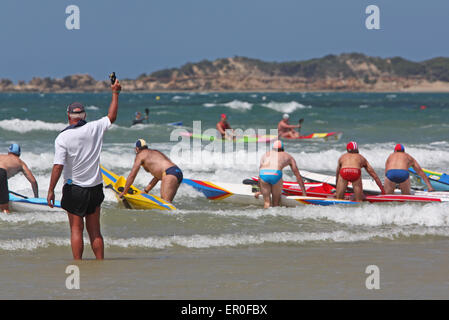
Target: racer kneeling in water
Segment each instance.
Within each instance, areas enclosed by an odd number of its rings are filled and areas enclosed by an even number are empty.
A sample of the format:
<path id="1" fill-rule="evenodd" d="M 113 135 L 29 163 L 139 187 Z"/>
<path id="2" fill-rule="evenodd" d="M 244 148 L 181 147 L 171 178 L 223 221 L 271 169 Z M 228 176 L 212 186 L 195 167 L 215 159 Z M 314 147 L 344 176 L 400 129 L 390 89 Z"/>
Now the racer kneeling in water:
<path id="1" fill-rule="evenodd" d="M 279 206 L 280 203 L 283 185 L 282 174 L 282 169 L 287 166 L 290 166 L 301 188 L 303 196 L 307 196 L 304 184 L 295 160 L 291 155 L 284 151 L 284 145 L 282 141 L 277 140 L 273 143 L 272 150 L 268 151 L 261 159 L 261 162 L 259 170 L 259 183 L 264 202 L 264 208 L 267 208 L 271 206 Z"/>
<path id="2" fill-rule="evenodd" d="M 150 192 L 159 181 L 162 180 L 160 194 L 161 198 L 168 202 L 172 202 L 183 179 L 183 174 L 180 168 L 175 165 L 170 159 L 158 150 L 149 149 L 147 143 L 142 139 L 136 140 L 135 149 L 136 155 L 133 167 L 126 181 L 126 184 L 123 191 L 119 196 L 122 197 L 126 194 L 134 181 L 141 166 L 154 177 L 148 185 L 143 191 L 146 193 Z"/>
<path id="3" fill-rule="evenodd" d="M 37 182 L 31 171 L 27 166 L 25 162 L 20 159 L 21 151 L 21 147 L 17 144 L 11 144 L 8 149 L 8 155 L 0 155 L 0 211 L 4 213 L 10 213 L 9 208 L 9 198 L 8 179 L 16 175 L 17 173 L 22 172 L 30 183 L 34 194 L 34 197 L 39 198 L 38 186 Z"/>
<path id="4" fill-rule="evenodd" d="M 416 160 L 407 153 L 405 151 L 405 147 L 401 144 L 396 144 L 394 151 L 388 158 L 385 165 L 385 190 L 387 194 L 393 194 L 396 186 L 398 183 L 402 194 L 410 195 L 411 191 L 411 187 L 408 168 L 413 167 L 417 173 L 423 180 L 426 184 L 428 188 L 428 191 L 434 191 L 428 178 Z"/>
<path id="5" fill-rule="evenodd" d="M 362 201 L 364 197 L 363 192 L 363 188 L 361 176 L 361 168 L 365 168 L 366 170 L 375 181 L 384 195 L 385 193 L 382 183 L 374 170 L 365 158 L 359 154 L 357 143 L 352 141 L 347 144 L 347 153 L 344 154 L 339 158 L 336 173 L 336 199 L 344 199 L 344 195 L 349 182 L 351 181 L 356 201 Z"/>

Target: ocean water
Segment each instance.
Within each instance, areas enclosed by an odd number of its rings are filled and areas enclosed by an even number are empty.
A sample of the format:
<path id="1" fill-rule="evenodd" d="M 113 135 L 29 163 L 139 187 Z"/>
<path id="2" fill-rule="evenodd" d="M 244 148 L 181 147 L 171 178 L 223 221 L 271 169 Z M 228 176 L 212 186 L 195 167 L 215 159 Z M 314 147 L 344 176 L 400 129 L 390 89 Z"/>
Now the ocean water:
<path id="1" fill-rule="evenodd" d="M 106 190 L 101 219 L 106 261 L 94 261 L 86 234 L 84 261 L 74 262 L 71 256 L 68 222 L 65 214 L 50 212 L 23 212 L 0 216 L 0 298 L 30 299 L 211 299 L 406 298 L 447 298 L 449 291 L 449 260 L 447 252 L 449 240 L 449 208 L 447 204 L 362 204 L 355 207 L 326 207 L 312 206 L 263 209 L 251 206 L 212 202 L 187 186 L 181 185 L 174 203 L 178 209 L 175 213 L 120 209 L 114 196 Z M 274 130 L 283 113 L 289 113 L 292 123 L 304 117 L 302 133 L 343 131 L 342 140 L 334 142 L 286 142 L 286 151 L 294 155 L 300 169 L 334 175 L 338 158 L 345 150 L 346 142 L 353 140 L 358 142 L 360 150 L 381 177 L 386 159 L 396 143 L 404 143 L 406 150 L 426 169 L 449 172 L 449 94 L 399 93 L 275 93 L 262 92 L 240 93 L 124 93 L 120 96 L 118 120 L 105 135 L 101 163 L 116 174 L 127 176 L 133 164 L 135 140 L 143 138 L 154 148 L 166 153 L 181 167 L 186 178 L 237 183 L 256 174 L 261 153 L 251 146 L 234 152 L 212 153 L 203 143 L 200 157 L 183 157 L 172 150 L 183 144 L 173 137 L 175 129 L 193 130 L 193 121 L 201 121 L 201 129 L 214 128 L 221 113 L 226 113 L 232 128 Z M 22 148 L 22 157 L 38 180 L 41 197 L 46 197 L 54 153 L 54 138 L 67 125 L 66 106 L 78 100 L 86 106 L 89 121 L 107 115 L 111 94 L 4 94 L 0 96 L 0 151 L 6 153 L 9 143 L 19 143 Z M 81 289 L 67 290 L 65 268 L 72 264 L 80 266 Z M 381 275 L 380 290 L 368 290 L 365 285 L 367 265 L 378 265 Z M 30 185 L 22 174 L 9 179 L 10 190 L 31 196 Z M 150 123 L 131 126 L 135 111 L 144 113 L 145 107 L 150 109 Z M 141 170 L 134 184 L 143 188 L 153 177 Z M 291 170 L 283 170 L 287 180 L 295 180 Z M 183 121 L 183 127 L 173 127 L 167 123 Z M 55 195 L 60 199 L 62 186 L 60 181 Z M 158 185 L 152 193 L 160 194 Z"/>

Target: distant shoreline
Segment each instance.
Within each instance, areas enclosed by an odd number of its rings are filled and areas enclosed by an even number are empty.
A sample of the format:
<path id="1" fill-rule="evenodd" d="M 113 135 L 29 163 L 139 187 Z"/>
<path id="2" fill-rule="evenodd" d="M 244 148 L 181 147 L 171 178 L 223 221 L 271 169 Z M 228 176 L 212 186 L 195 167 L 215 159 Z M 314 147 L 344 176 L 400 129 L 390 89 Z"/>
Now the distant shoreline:
<path id="1" fill-rule="evenodd" d="M 196 63 L 188 63 L 178 68 L 164 69 L 148 74 L 143 73 L 135 79 L 121 79 L 119 73 L 117 76 L 121 83 L 124 92 L 139 92 L 144 93 L 167 92 L 356 92 L 409 92 L 444 93 L 449 92 L 449 58 L 439 57 L 420 62 L 410 61 L 400 57 L 386 58 L 372 57 L 357 53 L 330 55 L 320 58 L 302 61 L 280 62 L 269 62 L 243 57 L 224 58 L 213 61 L 204 60 Z M 72 93 L 77 92 L 109 92 L 111 83 L 107 79 L 99 81 L 87 74 L 75 74 L 62 78 L 36 77 L 27 82 L 19 80 L 17 84 L 8 79 L 0 79 L 0 92 Z"/>
<path id="2" fill-rule="evenodd" d="M 187 90 L 183 91 L 179 90 L 168 90 L 146 91 L 128 91 L 122 88 L 122 94 L 140 94 L 138 93 L 146 94 L 169 93 L 175 94 L 192 93 L 262 93 L 266 92 L 269 93 L 389 93 L 393 94 L 400 93 L 429 93 L 442 94 L 449 93 L 449 88 L 445 90 L 419 90 L 413 91 L 409 90 L 397 91 L 383 91 L 379 90 L 365 91 L 333 90 L 310 90 L 306 91 L 300 90 Z M 0 94 L 71 94 L 106 94 L 111 92 L 107 90 L 102 91 L 58 91 L 54 92 L 44 91 L 0 91 Z"/>

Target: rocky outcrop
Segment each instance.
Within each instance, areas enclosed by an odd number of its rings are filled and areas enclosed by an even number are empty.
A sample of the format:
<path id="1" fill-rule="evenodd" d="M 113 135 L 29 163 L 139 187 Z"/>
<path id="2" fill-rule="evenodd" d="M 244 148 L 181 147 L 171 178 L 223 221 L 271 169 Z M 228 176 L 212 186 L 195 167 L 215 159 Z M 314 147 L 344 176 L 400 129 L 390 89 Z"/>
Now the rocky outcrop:
<path id="1" fill-rule="evenodd" d="M 384 59 L 357 53 L 330 55 L 316 59 L 280 63 L 264 61 L 242 57 L 224 58 L 213 61 L 204 60 L 197 63 L 188 63 L 179 68 L 165 69 L 148 74 L 143 74 L 136 79 L 121 79 L 123 89 L 129 92 L 136 91 L 320 91 L 449 91 L 449 58 L 436 58 L 420 62 L 414 62 L 398 57 Z M 110 83 L 106 81 L 97 81 L 88 74 L 68 76 L 62 79 L 44 78 L 34 78 L 27 83 L 22 81 L 16 84 L 7 79 L 0 79 L 0 91 L 25 92 L 99 92 L 109 90 Z"/>

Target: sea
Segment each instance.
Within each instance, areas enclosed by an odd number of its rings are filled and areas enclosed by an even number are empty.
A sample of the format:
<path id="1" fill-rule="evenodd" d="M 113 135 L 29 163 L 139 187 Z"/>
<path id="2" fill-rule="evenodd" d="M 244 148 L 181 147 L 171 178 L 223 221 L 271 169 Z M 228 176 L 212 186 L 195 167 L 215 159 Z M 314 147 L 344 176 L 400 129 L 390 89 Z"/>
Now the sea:
<path id="1" fill-rule="evenodd" d="M 74 261 L 71 254 L 69 225 L 67 214 L 50 210 L 0 214 L 0 299 L 88 299 L 197 300 L 218 299 L 243 300 L 247 299 L 276 300 L 327 299 L 447 299 L 449 295 L 449 206 L 445 203 L 405 203 L 361 204 L 354 206 L 299 206 L 295 208 L 278 207 L 265 210 L 258 206 L 229 203 L 210 200 L 183 183 L 174 200 L 177 211 L 133 210 L 120 207 L 113 193 L 106 188 L 101 214 L 101 227 L 105 243 L 105 261 L 95 261 L 86 232 L 83 261 Z M 137 139 L 145 139 L 150 147 L 165 153 L 182 169 L 185 178 L 237 183 L 258 173 L 258 162 L 263 153 L 249 144 L 238 150 L 209 150 L 205 141 L 199 144 L 200 155 L 186 156 L 178 152 L 180 147 L 189 149 L 194 142 L 180 138 L 179 131 L 191 131 L 200 124 L 202 132 L 214 128 L 222 113 L 226 114 L 232 128 L 246 130 L 275 130 L 283 114 L 288 113 L 292 124 L 303 118 L 302 133 L 343 131 L 340 141 L 287 141 L 284 149 L 294 156 L 300 170 L 334 175 L 338 159 L 349 141 L 356 141 L 362 153 L 383 181 L 385 161 L 397 143 L 401 143 L 423 168 L 440 172 L 449 172 L 449 93 L 390 93 L 262 92 L 227 93 L 209 92 L 127 93 L 125 87 L 120 96 L 118 118 L 105 135 L 101 158 L 102 166 L 127 178 L 135 157 L 134 144 Z M 0 93 L 0 153 L 6 153 L 11 142 L 21 144 L 22 158 L 38 180 L 40 197 L 46 198 L 54 154 L 54 141 L 59 132 L 67 126 L 66 106 L 75 101 L 84 103 L 88 122 L 106 116 L 111 99 L 111 93 Z M 9 190 L 32 197 L 31 185 L 21 173 L 9 180 Z M 153 177 L 141 169 L 133 185 L 143 189 Z M 149 109 L 149 123 L 131 125 L 136 112 L 144 112 Z M 66 285 L 72 275 L 70 266 L 75 266 L 79 272 L 79 287 Z M 294 180 L 293 172 L 288 168 L 284 170 L 284 180 Z M 56 188 L 56 198 L 61 199 L 62 178 Z M 159 196 L 160 184 L 151 192 Z"/>

